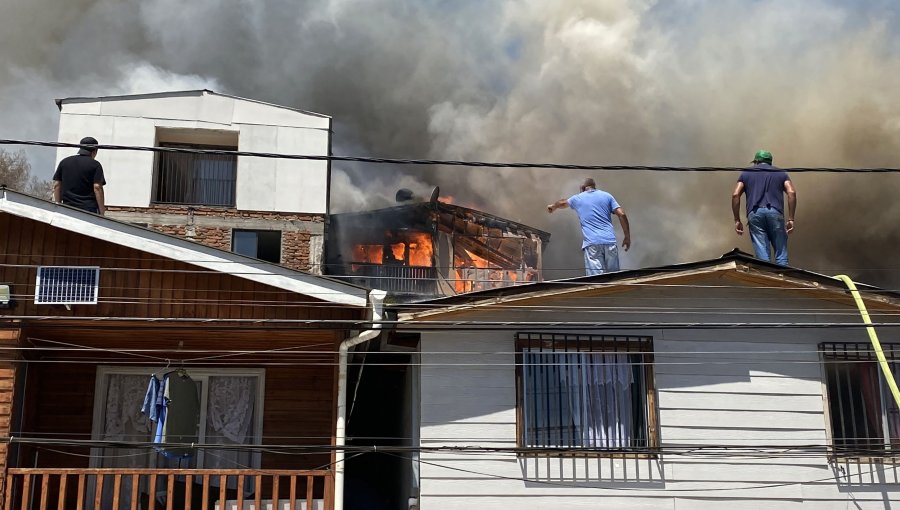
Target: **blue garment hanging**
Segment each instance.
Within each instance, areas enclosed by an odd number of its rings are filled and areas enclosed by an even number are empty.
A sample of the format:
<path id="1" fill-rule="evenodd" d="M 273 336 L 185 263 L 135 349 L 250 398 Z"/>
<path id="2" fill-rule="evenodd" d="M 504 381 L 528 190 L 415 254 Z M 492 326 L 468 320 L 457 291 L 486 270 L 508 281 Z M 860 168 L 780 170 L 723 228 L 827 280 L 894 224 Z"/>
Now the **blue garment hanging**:
<path id="1" fill-rule="evenodd" d="M 161 381 L 155 374 L 150 376 L 147 392 L 144 397 L 141 412 L 145 415 L 154 423 L 152 442 L 156 444 L 164 444 L 170 441 L 181 443 L 192 443 L 197 441 L 197 432 L 199 425 L 199 401 L 196 394 L 196 387 L 192 379 L 179 369 L 180 377 L 174 381 L 177 395 L 169 394 L 173 386 L 170 382 L 170 372 L 163 374 Z M 183 459 L 192 457 L 194 453 L 192 449 L 183 447 L 175 448 L 168 448 L 162 446 L 154 448 L 168 459 Z M 169 414 L 172 407 L 172 399 L 174 395 L 177 401 L 176 409 L 181 416 L 175 422 L 177 430 L 169 430 Z"/>

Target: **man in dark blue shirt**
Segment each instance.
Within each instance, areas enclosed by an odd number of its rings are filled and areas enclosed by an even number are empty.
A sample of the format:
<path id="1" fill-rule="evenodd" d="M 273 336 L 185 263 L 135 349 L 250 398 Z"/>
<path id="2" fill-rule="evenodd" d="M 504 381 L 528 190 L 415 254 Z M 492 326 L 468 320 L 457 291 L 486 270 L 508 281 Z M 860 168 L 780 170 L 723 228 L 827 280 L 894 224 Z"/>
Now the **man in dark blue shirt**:
<path id="1" fill-rule="evenodd" d="M 781 265 L 788 265 L 787 236 L 793 232 L 796 207 L 796 193 L 788 174 L 772 165 L 772 154 L 764 149 L 755 154 L 752 167 L 741 173 L 732 196 L 732 208 L 735 224 L 735 232 L 742 236 L 744 228 L 739 215 L 741 195 L 747 194 L 747 221 L 751 234 L 751 239 L 756 257 L 763 260 L 770 260 L 770 243 L 774 251 L 774 261 Z M 785 222 L 784 199 L 785 192 L 788 197 L 788 214 Z"/>

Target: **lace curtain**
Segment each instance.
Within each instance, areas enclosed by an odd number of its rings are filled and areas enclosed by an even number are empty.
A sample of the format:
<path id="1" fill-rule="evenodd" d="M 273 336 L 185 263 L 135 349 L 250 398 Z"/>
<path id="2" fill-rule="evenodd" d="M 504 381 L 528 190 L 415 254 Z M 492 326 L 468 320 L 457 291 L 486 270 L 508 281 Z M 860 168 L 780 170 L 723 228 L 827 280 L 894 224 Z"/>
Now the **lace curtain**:
<path id="1" fill-rule="evenodd" d="M 524 355 L 525 411 L 525 443 L 530 446 L 578 446 L 596 448 L 622 448 L 636 446 L 643 427 L 643 422 L 637 418 L 644 412 L 641 407 L 643 399 L 638 393 L 634 378 L 634 367 L 627 354 L 588 352 L 545 352 L 525 351 Z"/>
<path id="2" fill-rule="evenodd" d="M 105 417 L 103 429 L 100 439 L 114 441 L 151 441 L 149 419 L 139 411 L 147 388 L 148 375 L 109 374 L 108 380 Z M 103 454 L 102 467 L 147 467 L 150 454 L 145 449 L 105 448 Z"/>
<path id="3" fill-rule="evenodd" d="M 230 377 L 209 377 L 207 405 L 206 442 L 227 445 L 252 443 L 254 438 L 252 433 L 257 385 L 257 378 L 252 376 Z M 252 467 L 252 453 L 247 450 L 216 449 L 218 450 L 207 450 L 204 457 L 204 467 L 235 469 Z"/>

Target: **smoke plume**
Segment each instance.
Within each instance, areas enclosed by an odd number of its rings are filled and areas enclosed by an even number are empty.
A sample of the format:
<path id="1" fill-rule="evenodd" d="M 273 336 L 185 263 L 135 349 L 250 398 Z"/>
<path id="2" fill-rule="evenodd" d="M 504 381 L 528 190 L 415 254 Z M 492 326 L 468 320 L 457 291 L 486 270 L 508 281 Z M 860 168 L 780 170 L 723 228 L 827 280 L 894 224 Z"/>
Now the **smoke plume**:
<path id="1" fill-rule="evenodd" d="M 53 98 L 204 88 L 329 114 L 335 118 L 334 150 L 336 154 L 512 161 L 706 166 L 747 164 L 757 149 L 771 149 L 779 166 L 900 166 L 900 106 L 895 89 L 900 77 L 900 38 L 890 28 L 897 25 L 897 7 L 886 1 L 805 0 L 796 2 L 723 0 L 714 2 L 596 0 L 481 2 L 476 1 L 246 0 L 88 0 L 4 2 L 0 33 L 0 136 L 54 140 L 57 127 Z M 553 278 L 581 274 L 580 234 L 574 213 L 564 210 L 548 215 L 545 204 L 576 192 L 587 172 L 396 167 L 338 164 L 332 203 L 337 211 L 390 205 L 395 191 L 403 186 L 425 195 L 435 184 L 461 202 L 552 232 L 553 239 L 544 260 Z M 845 272 L 883 286 L 900 286 L 900 269 L 892 256 L 900 245 L 900 204 L 895 198 L 900 175 L 793 175 L 799 199 L 796 229 L 790 240 L 791 265 L 828 273 Z M 736 246 L 750 252 L 749 238 L 734 235 L 729 202 L 736 174 L 677 174 L 608 172 L 590 174 L 623 205 L 631 220 L 633 247 L 623 258 L 623 267 L 634 268 L 716 257 Z M 53 152 L 33 150 L 30 154 L 36 173 L 50 175 Z"/>

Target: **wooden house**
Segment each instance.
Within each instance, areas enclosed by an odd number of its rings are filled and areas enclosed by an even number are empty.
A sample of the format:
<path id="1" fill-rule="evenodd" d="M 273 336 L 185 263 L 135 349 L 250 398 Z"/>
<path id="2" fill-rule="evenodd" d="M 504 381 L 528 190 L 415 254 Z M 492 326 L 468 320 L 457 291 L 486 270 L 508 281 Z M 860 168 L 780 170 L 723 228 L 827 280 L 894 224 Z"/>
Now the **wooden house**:
<path id="1" fill-rule="evenodd" d="M 0 193 L 0 290 L 0 321 L 0 453 L 1 509 L 52 508 L 252 508 L 331 509 L 334 495 L 333 470 L 338 346 L 367 315 L 367 290 L 356 286 L 287 268 L 3 189 Z M 196 385 L 200 416 L 195 443 L 183 445 L 189 454 L 176 460 L 161 454 L 147 416 L 140 412 L 151 374 L 190 378 Z"/>

